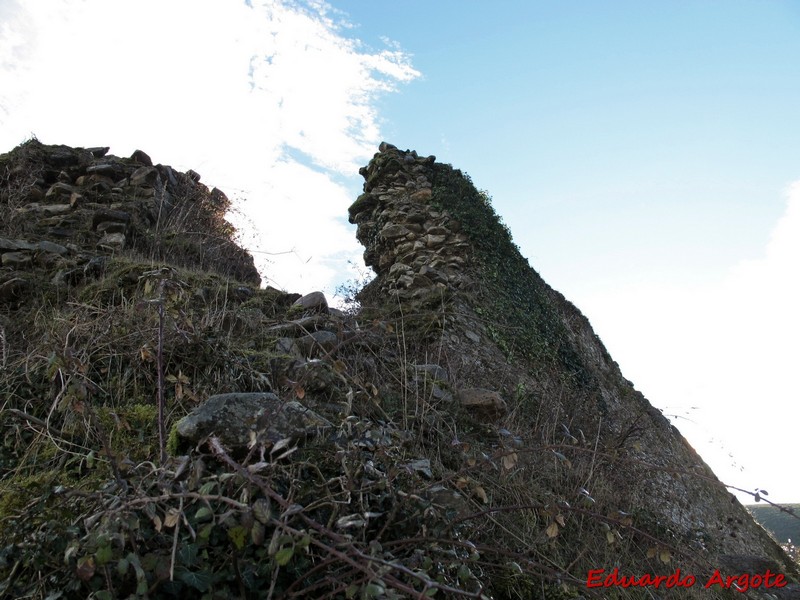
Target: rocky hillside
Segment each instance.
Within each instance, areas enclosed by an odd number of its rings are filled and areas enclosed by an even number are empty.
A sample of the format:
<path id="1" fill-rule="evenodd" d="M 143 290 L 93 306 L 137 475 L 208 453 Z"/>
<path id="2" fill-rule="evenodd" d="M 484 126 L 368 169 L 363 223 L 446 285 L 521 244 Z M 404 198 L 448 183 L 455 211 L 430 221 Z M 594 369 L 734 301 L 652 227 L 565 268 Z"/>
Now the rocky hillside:
<path id="1" fill-rule="evenodd" d="M 799 597 L 796 569 L 663 416 L 622 375 L 583 315 L 528 267 L 484 194 L 450 166 L 385 143 L 362 173 L 366 186 L 348 212 L 377 277 L 358 294 L 359 308 L 346 313 L 330 308 L 322 293 L 292 294 L 266 288 L 223 217 L 230 204 L 222 191 L 205 188 L 196 172 L 180 173 L 138 151 L 128 159 L 110 156 L 107 148 L 84 149 L 45 145 L 33 140 L 0 157 L 0 418 L 3 428 L 0 471 L 0 593 L 12 598 L 632 598 L 740 598 L 792 598 Z"/>

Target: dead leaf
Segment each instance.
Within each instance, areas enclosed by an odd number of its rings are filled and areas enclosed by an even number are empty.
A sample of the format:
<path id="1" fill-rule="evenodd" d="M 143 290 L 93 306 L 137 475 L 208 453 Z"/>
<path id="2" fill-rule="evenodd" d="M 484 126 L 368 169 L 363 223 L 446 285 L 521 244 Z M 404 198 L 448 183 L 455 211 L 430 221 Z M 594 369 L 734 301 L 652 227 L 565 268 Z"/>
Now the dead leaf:
<path id="1" fill-rule="evenodd" d="M 607 541 L 609 545 L 613 544 L 616 542 L 616 538 L 613 532 L 611 531 L 607 531 L 606 534 Z"/>
<path id="2" fill-rule="evenodd" d="M 168 528 L 174 527 L 178 522 L 180 518 L 180 511 L 176 508 L 170 508 L 165 517 L 164 522 L 164 526 Z"/>
<path id="3" fill-rule="evenodd" d="M 473 491 L 473 492 L 484 504 L 488 504 L 489 500 L 484 488 L 480 486 L 476 486 Z"/>
<path id="4" fill-rule="evenodd" d="M 559 529 L 558 525 L 554 520 L 548 527 L 545 532 L 548 538 L 552 539 L 556 537 L 559 533 Z"/>
<path id="5" fill-rule="evenodd" d="M 254 545 L 259 546 L 263 544 L 265 540 L 265 529 L 263 525 L 259 522 L 255 521 L 250 531 L 251 535 L 251 539 Z"/>
<path id="6" fill-rule="evenodd" d="M 269 523 L 271 516 L 271 512 L 270 501 L 266 498 L 259 498 L 254 503 L 252 509 L 256 519 L 263 524 Z"/>
<path id="7" fill-rule="evenodd" d="M 78 560 L 76 571 L 76 574 L 79 579 L 83 581 L 89 581 L 94 576 L 96 568 L 94 557 L 90 556 L 85 556 Z"/>
<path id="8" fill-rule="evenodd" d="M 667 564 L 671 561 L 671 555 L 669 551 L 670 550 L 662 550 L 659 555 L 659 559 L 662 563 Z"/>
<path id="9" fill-rule="evenodd" d="M 270 454 L 277 452 L 289 446 L 292 442 L 292 438 L 288 437 L 280 440 L 275 443 L 271 449 Z"/>
<path id="10" fill-rule="evenodd" d="M 503 467 L 507 470 L 513 469 L 516 465 L 518 461 L 518 456 L 516 452 L 514 452 L 504 456 L 502 460 Z"/>
<path id="11" fill-rule="evenodd" d="M 562 462 L 568 467 L 566 468 L 571 468 L 572 464 L 570 460 L 564 455 L 561 453 L 554 450 L 552 450 L 553 454 Z"/>
<path id="12" fill-rule="evenodd" d="M 295 392 L 296 396 L 299 400 L 303 399 L 305 395 L 305 391 L 303 387 L 299 385 L 295 388 Z"/>
<path id="13" fill-rule="evenodd" d="M 563 527 L 565 526 L 565 519 L 563 515 L 562 514 L 558 514 L 555 518 L 556 522 Z"/>

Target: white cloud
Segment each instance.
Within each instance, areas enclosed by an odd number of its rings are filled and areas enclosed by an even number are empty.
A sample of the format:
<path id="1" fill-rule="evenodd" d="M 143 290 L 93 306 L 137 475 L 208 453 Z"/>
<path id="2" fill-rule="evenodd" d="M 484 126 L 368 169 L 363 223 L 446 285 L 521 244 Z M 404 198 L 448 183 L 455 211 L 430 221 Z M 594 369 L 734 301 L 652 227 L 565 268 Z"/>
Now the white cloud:
<path id="1" fill-rule="evenodd" d="M 675 423 L 725 482 L 745 489 L 766 488 L 779 502 L 797 501 L 800 496 L 800 480 L 788 465 L 797 462 L 797 426 L 800 421 L 800 398 L 796 377 L 800 363 L 800 276 L 800 180 L 787 188 L 785 212 L 775 226 L 763 256 L 737 264 L 720 280 L 692 286 L 665 288 L 648 284 L 634 285 L 584 298 L 582 304 L 626 376 L 667 414 L 678 415 Z"/>
<path id="2" fill-rule="evenodd" d="M 380 139 L 375 98 L 418 76 L 406 54 L 394 47 L 373 51 L 346 34 L 347 26 L 326 3 L 273 0 L 251 7 L 243 1 L 189 0 L 123 2 L 118 0 L 53 0 L 46 2 L 4 4 L 0 40 L 0 144 L 8 150 L 33 133 L 43 142 L 85 146 L 110 145 L 113 153 L 124 156 L 141 147 L 157 161 L 202 173 L 204 182 L 224 189 L 232 198 L 248 198 L 241 208 L 257 229 L 259 250 L 273 253 L 266 278 L 292 291 L 328 286 L 347 269 L 346 257 L 359 255 L 360 249 L 342 220 L 359 184 L 357 170 L 376 149 Z"/>
<path id="3" fill-rule="evenodd" d="M 241 218 L 234 218 L 233 222 L 243 234 L 246 245 L 252 249 L 257 263 L 264 266 L 265 284 L 294 291 L 309 291 L 324 282 L 340 279 L 348 259 L 357 260 L 360 253 L 353 233 L 341 219 L 343 211 L 353 200 L 343 188 L 335 183 L 326 175 L 294 161 L 280 160 L 261 170 L 262 181 L 256 183 L 265 201 L 249 199 L 244 204 Z M 306 210 L 297 199 L 311 199 L 315 210 Z M 273 268 L 279 261 L 283 268 L 278 270 Z M 291 224 L 291 230 L 287 231 L 286 224 Z"/>

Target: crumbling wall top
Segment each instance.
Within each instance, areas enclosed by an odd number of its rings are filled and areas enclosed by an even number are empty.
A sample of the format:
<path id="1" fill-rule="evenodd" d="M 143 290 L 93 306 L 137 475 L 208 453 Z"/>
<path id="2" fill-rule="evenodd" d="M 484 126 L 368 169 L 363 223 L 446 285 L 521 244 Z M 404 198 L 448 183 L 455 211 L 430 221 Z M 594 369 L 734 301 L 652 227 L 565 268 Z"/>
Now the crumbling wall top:
<path id="1" fill-rule="evenodd" d="M 464 267 L 469 259 L 469 243 L 458 222 L 448 212 L 437 207 L 432 190 L 432 175 L 435 156 L 420 157 L 415 151 L 402 151 L 390 144 L 383 142 L 369 164 L 359 172 L 365 178 L 364 191 L 349 209 L 349 221 L 357 225 L 357 238 L 365 246 L 364 260 L 380 277 L 381 291 L 397 295 L 402 299 L 418 299 L 439 298 L 444 291 L 462 287 L 466 281 Z"/>

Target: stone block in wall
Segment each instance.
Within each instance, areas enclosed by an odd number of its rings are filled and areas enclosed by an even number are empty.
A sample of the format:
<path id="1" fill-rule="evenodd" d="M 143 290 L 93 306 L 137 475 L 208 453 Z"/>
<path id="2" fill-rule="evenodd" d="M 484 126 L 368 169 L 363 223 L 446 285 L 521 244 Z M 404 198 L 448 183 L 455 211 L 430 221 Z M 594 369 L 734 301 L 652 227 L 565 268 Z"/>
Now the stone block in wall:
<path id="1" fill-rule="evenodd" d="M 406 236 L 410 232 L 405 226 L 396 224 L 388 224 L 380 231 L 380 235 L 385 239 L 394 239 Z"/>
<path id="2" fill-rule="evenodd" d="M 129 177 L 129 185 L 137 187 L 152 187 L 158 182 L 160 178 L 158 170 L 151 166 L 144 166 L 135 170 Z"/>
<path id="3" fill-rule="evenodd" d="M 432 192 L 430 188 L 423 188 L 411 194 L 410 199 L 415 202 L 421 203 L 428 202 L 432 197 Z"/>
<path id="4" fill-rule="evenodd" d="M 22 269 L 30 267 L 32 263 L 32 257 L 30 254 L 23 252 L 7 252 L 2 254 L 2 265 L 5 267 L 10 267 L 16 269 Z"/>
<path id="5" fill-rule="evenodd" d="M 106 233 L 97 244 L 97 248 L 113 251 L 117 251 L 122 250 L 125 246 L 126 239 L 124 234 L 117 232 L 112 233 Z"/>

